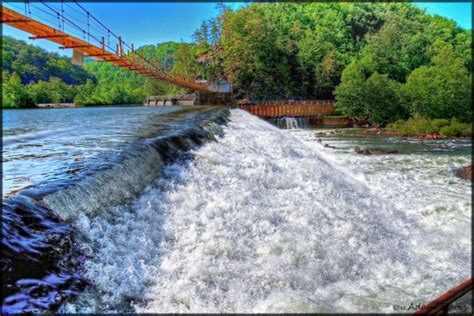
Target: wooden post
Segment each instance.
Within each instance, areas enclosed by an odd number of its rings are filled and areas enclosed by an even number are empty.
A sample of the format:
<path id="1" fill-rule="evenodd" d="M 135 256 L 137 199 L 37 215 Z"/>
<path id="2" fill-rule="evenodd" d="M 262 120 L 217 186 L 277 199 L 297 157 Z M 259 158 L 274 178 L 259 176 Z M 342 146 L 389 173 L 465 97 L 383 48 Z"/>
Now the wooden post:
<path id="1" fill-rule="evenodd" d="M 102 38 L 102 50 L 105 51 L 105 39 L 103 35 Z"/>

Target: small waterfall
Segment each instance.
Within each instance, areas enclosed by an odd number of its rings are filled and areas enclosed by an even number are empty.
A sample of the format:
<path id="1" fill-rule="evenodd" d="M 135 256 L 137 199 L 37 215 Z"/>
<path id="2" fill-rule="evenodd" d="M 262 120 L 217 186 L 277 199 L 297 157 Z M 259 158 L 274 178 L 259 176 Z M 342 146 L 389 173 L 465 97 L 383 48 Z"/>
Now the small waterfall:
<path id="1" fill-rule="evenodd" d="M 104 157 L 100 160 L 109 162 L 71 181 L 48 182 L 23 190 L 20 194 L 38 201 L 40 205 L 52 210 L 55 214 L 63 220 L 72 220 L 82 213 L 85 214 L 97 212 L 106 206 L 121 204 L 133 198 L 146 186 L 159 176 L 164 165 L 175 158 L 181 153 L 200 145 L 207 141 L 214 140 L 216 136 L 222 133 L 222 129 L 220 125 L 225 123 L 230 111 L 221 109 L 216 111 L 209 111 L 206 116 L 190 126 L 163 136 L 147 139 L 143 142 L 133 143 L 123 149 L 120 155 L 116 157 Z"/>
<path id="2" fill-rule="evenodd" d="M 279 128 L 286 129 L 300 129 L 307 128 L 309 125 L 309 118 L 305 118 L 305 117 L 302 118 L 288 117 L 277 118 L 277 125 Z"/>
<path id="3" fill-rule="evenodd" d="M 230 110 L 216 107 L 194 117 L 182 116 L 186 123 L 182 128 L 163 132 L 154 137 L 139 139 L 121 149 L 118 156 L 105 154 L 101 159 L 101 164 L 74 179 L 45 182 L 23 190 L 2 203 L 3 220 L 2 256 L 0 262 L 6 275 L 3 284 L 2 313 L 36 313 L 44 311 L 54 311 L 64 301 L 80 293 L 86 282 L 80 275 L 81 261 L 87 255 L 80 249 L 76 249 L 73 230 L 69 223 L 82 214 L 92 215 L 103 211 L 106 207 L 124 203 L 136 197 L 143 189 L 160 175 L 164 166 L 185 152 L 208 141 L 214 140 L 224 132 L 221 125 L 227 123 Z"/>

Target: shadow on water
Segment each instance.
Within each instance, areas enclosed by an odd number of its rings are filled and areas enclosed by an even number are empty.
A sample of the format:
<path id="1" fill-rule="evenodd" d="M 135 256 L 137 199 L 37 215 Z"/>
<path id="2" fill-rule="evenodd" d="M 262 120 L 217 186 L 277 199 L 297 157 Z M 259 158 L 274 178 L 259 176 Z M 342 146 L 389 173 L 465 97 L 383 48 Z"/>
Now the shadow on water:
<path id="1" fill-rule="evenodd" d="M 2 268 L 2 313 L 37 312 L 54 311 L 65 301 L 70 299 L 82 291 L 88 283 L 81 275 L 82 264 L 91 254 L 79 249 L 75 241 L 77 232 L 70 223 L 81 214 L 95 216 L 108 207 L 129 202 L 160 175 L 164 166 L 178 159 L 185 161 L 187 151 L 215 138 L 222 133 L 221 125 L 227 122 L 229 114 L 227 109 L 219 107 L 191 107 L 163 115 L 148 115 L 136 132 L 134 140 L 118 145 L 109 152 L 102 153 L 92 159 L 70 164 L 67 171 L 58 171 L 54 181 L 47 181 L 23 190 L 3 201 L 2 244 L 2 257 L 0 261 Z M 76 170 L 73 177 L 67 176 L 72 170 Z"/>

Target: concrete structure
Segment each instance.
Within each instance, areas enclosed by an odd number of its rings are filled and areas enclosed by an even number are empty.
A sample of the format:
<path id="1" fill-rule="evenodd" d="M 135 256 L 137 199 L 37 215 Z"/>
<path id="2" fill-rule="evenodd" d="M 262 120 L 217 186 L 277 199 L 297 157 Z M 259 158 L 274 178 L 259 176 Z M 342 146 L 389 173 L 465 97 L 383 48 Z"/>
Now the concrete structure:
<path id="1" fill-rule="evenodd" d="M 74 103 L 39 103 L 35 106 L 42 108 L 68 108 L 74 107 L 78 106 Z"/>
<path id="2" fill-rule="evenodd" d="M 185 95 L 181 97 L 171 97 L 155 96 L 147 97 L 144 101 L 143 105 L 146 106 L 178 106 L 178 105 L 182 106 L 195 105 L 196 103 L 196 96 L 195 94 L 191 94 L 189 95 Z"/>

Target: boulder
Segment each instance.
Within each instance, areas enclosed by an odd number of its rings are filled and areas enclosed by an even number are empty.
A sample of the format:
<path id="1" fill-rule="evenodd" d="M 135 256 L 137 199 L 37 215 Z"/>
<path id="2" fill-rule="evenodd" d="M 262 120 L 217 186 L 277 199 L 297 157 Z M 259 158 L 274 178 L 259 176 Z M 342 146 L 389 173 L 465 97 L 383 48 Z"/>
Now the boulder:
<path id="1" fill-rule="evenodd" d="M 356 146 L 355 145 L 354 150 L 357 154 L 369 155 L 371 154 L 368 150 L 367 148 L 363 149 L 358 146 Z"/>
<path id="2" fill-rule="evenodd" d="M 318 137 L 322 137 L 326 136 L 326 133 L 324 132 L 319 132 L 315 133 L 315 136 Z"/>
<path id="3" fill-rule="evenodd" d="M 380 155 L 387 154 L 395 154 L 399 152 L 395 150 L 389 150 L 377 148 L 363 148 L 363 149 L 358 146 L 355 146 L 354 149 L 355 152 L 359 154 L 369 155 L 372 154 Z"/>
<path id="4" fill-rule="evenodd" d="M 472 164 L 461 168 L 456 171 L 456 176 L 457 176 L 462 179 L 467 180 L 472 182 Z"/>

